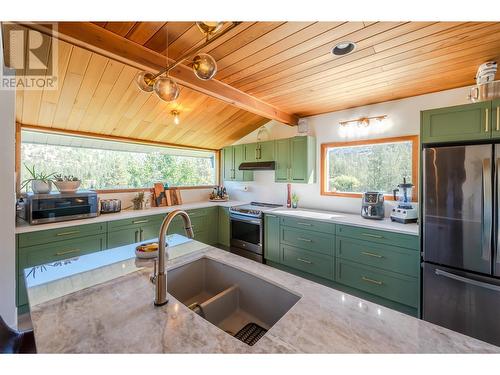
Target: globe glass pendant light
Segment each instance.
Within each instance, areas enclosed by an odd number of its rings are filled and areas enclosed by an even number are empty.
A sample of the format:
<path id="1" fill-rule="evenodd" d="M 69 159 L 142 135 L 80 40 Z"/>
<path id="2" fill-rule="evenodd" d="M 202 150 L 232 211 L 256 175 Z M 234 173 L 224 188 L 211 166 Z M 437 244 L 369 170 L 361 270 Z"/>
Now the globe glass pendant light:
<path id="1" fill-rule="evenodd" d="M 208 35 L 216 33 L 219 29 L 223 26 L 224 22 L 196 22 L 196 24 L 202 33 Z"/>
<path id="2" fill-rule="evenodd" d="M 204 80 L 209 80 L 213 78 L 217 72 L 217 65 L 215 59 L 211 56 L 205 53 L 200 53 L 194 57 L 193 62 L 193 69 L 194 73 L 199 79 Z"/>
<path id="3" fill-rule="evenodd" d="M 168 77 L 162 77 L 156 79 L 154 86 L 154 90 L 158 97 L 166 102 L 170 102 L 175 100 L 178 98 L 180 91 L 178 86 L 176 82 L 172 78 Z"/>
<path id="4" fill-rule="evenodd" d="M 153 74 L 149 72 L 143 71 L 139 72 L 136 76 L 136 81 L 140 89 L 145 92 L 152 92 L 154 88 L 153 87 L 155 82 Z"/>

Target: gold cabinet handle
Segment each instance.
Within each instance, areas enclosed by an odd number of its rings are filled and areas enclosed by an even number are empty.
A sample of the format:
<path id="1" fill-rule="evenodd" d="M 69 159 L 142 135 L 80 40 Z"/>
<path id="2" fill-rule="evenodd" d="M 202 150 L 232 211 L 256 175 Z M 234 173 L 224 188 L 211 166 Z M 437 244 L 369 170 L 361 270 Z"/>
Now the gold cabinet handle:
<path id="1" fill-rule="evenodd" d="M 311 224 L 310 223 L 298 222 L 297 223 L 298 225 L 311 226 Z"/>
<path id="2" fill-rule="evenodd" d="M 362 233 L 363 236 L 371 237 L 374 238 L 383 239 L 384 237 L 380 235 L 369 234 L 367 233 Z"/>
<path id="3" fill-rule="evenodd" d="M 312 264 L 312 262 L 301 258 L 297 258 L 298 261 L 308 264 Z"/>
<path id="4" fill-rule="evenodd" d="M 489 130 L 489 111 L 487 107 L 485 110 L 485 132 L 487 133 Z"/>
<path id="5" fill-rule="evenodd" d="M 148 223 L 149 221 L 149 219 L 144 219 L 146 220 L 138 220 L 131 222 L 134 224 Z"/>
<path id="6" fill-rule="evenodd" d="M 376 280 L 363 276 L 362 277 L 361 279 L 366 282 L 367 282 L 380 286 L 384 283 L 383 282 Z"/>
<path id="7" fill-rule="evenodd" d="M 361 254 L 363 255 L 379 258 L 383 258 L 383 256 L 375 253 L 368 252 L 362 251 Z"/>
<path id="8" fill-rule="evenodd" d="M 500 131 L 500 107 L 499 105 L 496 109 L 496 131 Z"/>
<path id="9" fill-rule="evenodd" d="M 76 230 L 76 231 L 61 232 L 56 234 L 56 236 L 63 236 L 75 234 L 77 234 L 81 231 Z"/>
<path id="10" fill-rule="evenodd" d="M 307 242 L 313 242 L 311 241 L 313 240 L 309 239 L 298 237 L 297 240 Z"/>
<path id="11" fill-rule="evenodd" d="M 72 253 L 78 252 L 81 250 L 79 249 L 70 249 L 72 250 L 67 250 L 55 253 L 54 255 L 56 256 L 60 256 Z"/>

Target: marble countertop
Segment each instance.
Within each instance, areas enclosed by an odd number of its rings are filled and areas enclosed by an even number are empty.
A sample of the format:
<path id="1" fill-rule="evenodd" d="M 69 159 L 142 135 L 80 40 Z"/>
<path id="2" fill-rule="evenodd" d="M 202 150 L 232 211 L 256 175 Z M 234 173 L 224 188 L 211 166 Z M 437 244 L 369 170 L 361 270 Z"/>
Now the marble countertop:
<path id="1" fill-rule="evenodd" d="M 176 209 L 186 210 L 219 206 L 228 207 L 239 205 L 247 204 L 250 202 L 244 201 L 229 200 L 225 202 L 216 202 L 204 201 L 187 203 L 180 205 L 157 207 L 153 207 L 141 210 L 126 210 L 116 213 L 103 214 L 93 218 L 89 218 L 67 221 L 35 225 L 23 224 L 16 226 L 16 234 L 32 232 L 51 229 L 55 229 L 73 226 L 111 221 L 125 219 L 168 213 Z"/>
<path id="2" fill-rule="evenodd" d="M 214 202 L 204 201 L 188 203 L 181 205 L 162 207 L 154 207 L 142 210 L 124 210 L 118 213 L 106 214 L 93 218 L 75 220 L 53 223 L 34 225 L 23 224 L 16 227 L 16 234 L 68 227 L 79 225 L 111 221 L 167 213 L 177 209 L 185 210 L 218 206 L 227 207 L 248 204 L 248 201 L 241 201 L 231 200 L 226 202 Z M 418 235 L 419 231 L 418 224 L 414 223 L 410 224 L 404 224 L 392 222 L 388 217 L 382 220 L 375 220 L 365 219 L 358 214 L 336 212 L 334 211 L 326 211 L 303 208 L 294 209 L 284 207 L 272 209 L 266 212 L 272 212 L 278 215 L 283 215 L 299 217 L 305 219 L 309 219 L 363 227 L 396 232 L 415 235 Z"/>
<path id="3" fill-rule="evenodd" d="M 161 307 L 153 307 L 153 286 L 149 279 L 152 269 L 152 261 L 136 260 L 133 255 L 134 245 L 82 256 L 66 264 L 74 271 L 61 272 L 65 265 L 51 268 L 43 281 L 27 281 L 28 291 L 37 349 L 41 353 L 289 353 L 500 353 L 500 348 L 344 293 L 195 241 L 176 236 L 168 239 L 171 245 L 168 269 L 172 269 L 202 257 L 207 257 L 252 274 L 301 296 L 299 301 L 253 346 L 248 346 L 202 318 L 171 296 L 168 304 Z"/>
<path id="4" fill-rule="evenodd" d="M 298 217 L 304 219 L 308 219 L 349 225 L 395 232 L 414 235 L 419 235 L 419 227 L 417 223 L 404 224 L 390 221 L 390 218 L 385 218 L 381 220 L 366 219 L 357 214 L 345 213 L 330 211 L 316 210 L 304 208 L 299 208 L 295 209 L 289 208 L 276 208 L 267 212 L 269 213 L 279 215 Z"/>

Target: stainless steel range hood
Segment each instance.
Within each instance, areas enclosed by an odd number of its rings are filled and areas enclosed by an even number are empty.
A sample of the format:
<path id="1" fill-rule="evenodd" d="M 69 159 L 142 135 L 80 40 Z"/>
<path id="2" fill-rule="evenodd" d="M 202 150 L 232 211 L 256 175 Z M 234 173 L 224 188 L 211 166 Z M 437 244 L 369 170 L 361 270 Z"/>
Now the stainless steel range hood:
<path id="1" fill-rule="evenodd" d="M 240 164 L 238 169 L 241 170 L 270 170 L 275 170 L 275 161 L 267 161 L 265 162 L 248 162 L 242 163 Z"/>

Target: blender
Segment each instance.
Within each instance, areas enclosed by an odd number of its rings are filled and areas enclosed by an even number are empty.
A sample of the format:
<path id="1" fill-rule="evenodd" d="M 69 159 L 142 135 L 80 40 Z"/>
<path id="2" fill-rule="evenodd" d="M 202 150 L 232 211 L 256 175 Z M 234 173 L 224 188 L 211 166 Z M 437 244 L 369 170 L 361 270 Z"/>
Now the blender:
<path id="1" fill-rule="evenodd" d="M 405 223 L 410 223 L 417 222 L 418 214 L 417 208 L 414 207 L 411 202 L 412 196 L 412 190 L 414 185 L 406 182 L 406 178 L 403 178 L 403 183 L 398 185 L 393 191 L 394 200 L 398 202 L 397 208 L 393 208 L 390 216 L 391 220 L 397 222 L 407 224 Z"/>

